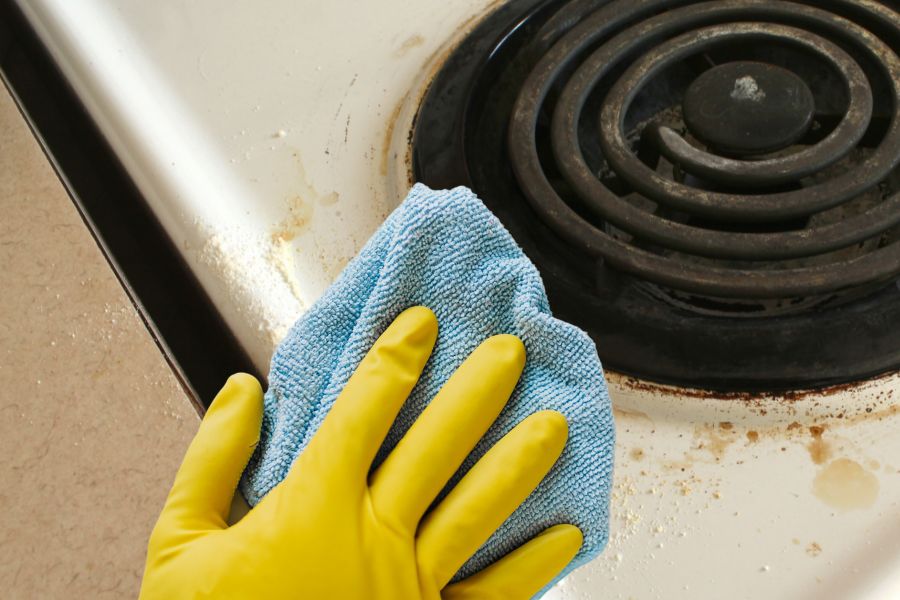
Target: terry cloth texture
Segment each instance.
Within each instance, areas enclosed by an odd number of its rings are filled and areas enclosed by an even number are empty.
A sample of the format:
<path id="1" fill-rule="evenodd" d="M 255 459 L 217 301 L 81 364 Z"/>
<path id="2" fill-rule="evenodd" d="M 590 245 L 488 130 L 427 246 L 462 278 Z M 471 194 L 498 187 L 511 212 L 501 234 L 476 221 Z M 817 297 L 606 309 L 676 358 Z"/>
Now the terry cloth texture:
<path id="1" fill-rule="evenodd" d="M 295 458 L 304 450 L 362 357 L 396 316 L 409 306 L 424 305 L 435 311 L 440 326 L 436 347 L 415 389 L 403 407 L 374 465 L 380 463 L 463 360 L 485 339 L 499 333 L 515 334 L 525 343 L 527 358 L 523 375 L 503 412 L 451 481 L 448 489 L 498 440 L 524 418 L 538 410 L 555 409 L 567 417 L 570 437 L 560 458 L 543 482 L 462 568 L 456 578 L 475 573 L 555 523 L 573 523 L 584 533 L 584 545 L 567 572 L 591 559 L 604 548 L 608 535 L 608 506 L 612 479 L 614 432 L 610 401 L 595 346 L 584 331 L 552 317 L 540 275 L 502 225 L 471 191 L 463 187 L 436 192 L 420 184 L 416 185 L 324 295 L 296 322 L 273 356 L 265 402 L 261 441 L 242 479 L 242 490 L 252 506 L 285 477 Z"/>

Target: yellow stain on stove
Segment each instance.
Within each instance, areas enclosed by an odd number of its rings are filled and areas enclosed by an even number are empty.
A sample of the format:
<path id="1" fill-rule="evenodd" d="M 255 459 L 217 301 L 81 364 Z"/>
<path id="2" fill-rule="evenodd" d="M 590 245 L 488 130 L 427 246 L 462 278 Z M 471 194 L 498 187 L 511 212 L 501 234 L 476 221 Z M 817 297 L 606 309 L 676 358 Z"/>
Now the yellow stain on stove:
<path id="1" fill-rule="evenodd" d="M 269 248 L 267 254 L 268 260 L 277 270 L 290 289 L 293 296 L 302 303 L 303 291 L 296 275 L 296 267 L 294 240 L 307 232 L 315 216 L 316 206 L 331 206 L 339 202 L 339 194 L 335 191 L 323 193 L 316 189 L 311 182 L 298 152 L 294 150 L 293 155 L 297 164 L 296 193 L 286 200 L 286 215 L 274 225 L 269 234 Z"/>
<path id="2" fill-rule="evenodd" d="M 406 39 L 394 52 L 393 55 L 396 58 L 400 58 L 406 55 L 411 49 L 424 45 L 425 39 L 422 35 L 414 34 Z"/>
<path id="3" fill-rule="evenodd" d="M 813 492 L 815 496 L 830 507 L 841 510 L 848 510 L 869 508 L 876 502 L 880 487 L 877 477 L 857 462 L 846 458 L 839 458 L 831 462 L 818 473 L 813 482 Z"/>
<path id="4" fill-rule="evenodd" d="M 305 201 L 301 196 L 297 195 L 288 200 L 288 213 L 286 217 L 276 225 L 271 234 L 272 243 L 285 242 L 289 242 L 302 233 L 309 225 L 313 217 L 313 209 L 312 205 Z"/>

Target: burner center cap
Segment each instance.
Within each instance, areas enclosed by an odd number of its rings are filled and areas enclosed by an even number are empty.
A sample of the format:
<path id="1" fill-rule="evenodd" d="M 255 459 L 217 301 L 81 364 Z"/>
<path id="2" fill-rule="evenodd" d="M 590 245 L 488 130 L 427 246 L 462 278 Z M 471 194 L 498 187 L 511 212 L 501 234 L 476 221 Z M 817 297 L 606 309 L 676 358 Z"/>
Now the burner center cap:
<path id="1" fill-rule="evenodd" d="M 745 156 L 772 152 L 789 146 L 805 134 L 811 123 L 814 110 L 813 96 L 805 82 L 792 72 L 784 68 L 759 62 L 739 61 L 716 66 L 704 72 L 690 84 L 683 99 L 683 114 L 685 123 L 692 134 L 713 149 L 730 155 Z"/>

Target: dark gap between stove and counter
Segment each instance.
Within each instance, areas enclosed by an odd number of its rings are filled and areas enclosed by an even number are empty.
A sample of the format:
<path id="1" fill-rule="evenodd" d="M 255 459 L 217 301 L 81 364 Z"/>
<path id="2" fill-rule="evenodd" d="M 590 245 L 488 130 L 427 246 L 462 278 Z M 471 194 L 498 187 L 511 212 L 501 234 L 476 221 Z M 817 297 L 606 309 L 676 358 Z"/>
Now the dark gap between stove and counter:
<path id="1" fill-rule="evenodd" d="M 205 410 L 229 375 L 238 371 L 249 372 L 264 381 L 231 331 L 152 212 L 141 194 L 26 18 L 12 0 L 0 0 L 0 72 L 6 85 L 90 230 L 154 339 L 200 411 Z"/>

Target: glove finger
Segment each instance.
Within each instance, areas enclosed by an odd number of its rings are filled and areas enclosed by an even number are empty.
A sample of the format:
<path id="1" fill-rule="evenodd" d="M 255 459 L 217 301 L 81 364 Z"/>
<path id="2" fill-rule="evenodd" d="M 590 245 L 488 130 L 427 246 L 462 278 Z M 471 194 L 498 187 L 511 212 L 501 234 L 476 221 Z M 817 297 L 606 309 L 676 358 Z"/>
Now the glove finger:
<path id="1" fill-rule="evenodd" d="M 504 407 L 522 371 L 525 361 L 525 350 L 521 341 L 513 335 L 497 335 L 483 342 L 455 372 L 372 477 L 370 488 L 374 507 L 381 518 L 390 520 L 395 528 L 414 533 L 425 511 Z"/>
<path id="2" fill-rule="evenodd" d="M 541 411 L 530 416 L 521 422 L 482 457 L 445 498 L 422 522 L 417 539 L 417 560 L 422 572 L 429 576 L 439 589 L 444 587 L 463 564 L 525 499 L 541 481 L 560 455 L 567 439 L 567 425 L 564 415 L 554 411 Z"/>
<path id="3" fill-rule="evenodd" d="M 446 587 L 441 594 L 442 600 L 518 600 L 526 600 L 532 597 L 555 578 L 576 555 L 582 544 L 583 538 L 579 529 L 572 525 L 564 524 L 550 527 L 536 537 L 473 576 Z"/>
<path id="4" fill-rule="evenodd" d="M 239 373 L 230 377 L 207 411 L 179 469 L 159 521 L 187 530 L 220 529 L 225 527 L 233 497 L 240 477 L 251 455 L 259 441 L 262 415 L 262 390 L 258 381 L 250 375 Z"/>
<path id="5" fill-rule="evenodd" d="M 377 340 L 354 372 L 310 443 L 301 456 L 305 469 L 314 468 L 321 474 L 326 476 L 349 477 L 364 488 L 372 462 L 400 409 L 416 383 L 430 355 L 437 337 L 437 321 L 431 310 L 420 306 L 410 308 L 401 313 Z M 284 483 L 290 489 L 298 479 L 301 469 L 293 468 Z"/>

